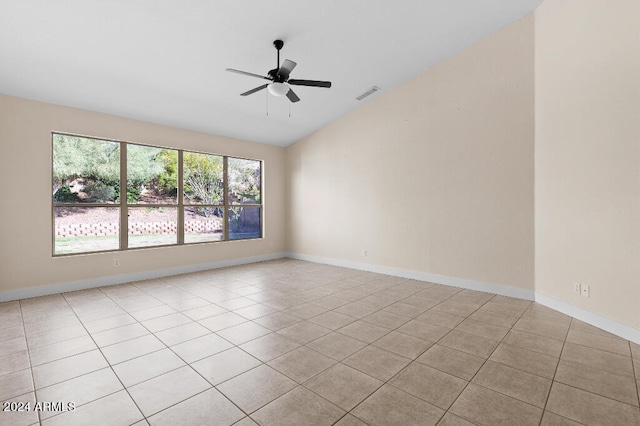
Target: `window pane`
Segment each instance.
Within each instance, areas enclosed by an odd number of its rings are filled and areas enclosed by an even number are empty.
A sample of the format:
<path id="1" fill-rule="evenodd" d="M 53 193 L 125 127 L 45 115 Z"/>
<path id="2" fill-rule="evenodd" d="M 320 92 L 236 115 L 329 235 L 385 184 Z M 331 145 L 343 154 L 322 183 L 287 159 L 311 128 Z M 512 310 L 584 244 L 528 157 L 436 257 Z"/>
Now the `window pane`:
<path id="1" fill-rule="evenodd" d="M 130 248 L 177 244 L 177 208 L 173 207 L 130 207 L 128 210 L 128 247 Z"/>
<path id="2" fill-rule="evenodd" d="M 228 210 L 229 224 L 229 240 L 256 238 L 261 238 L 261 216 L 259 207 L 233 207 Z"/>
<path id="3" fill-rule="evenodd" d="M 107 250 L 119 250 L 119 232 L 120 228 L 119 215 L 120 211 L 119 207 L 88 207 L 55 207 L 54 212 L 55 227 L 54 248 L 54 254 L 82 253 Z"/>
<path id="4" fill-rule="evenodd" d="M 113 203 L 117 201 L 119 194 L 120 174 L 120 143 L 66 135 L 53 134 L 53 203 Z"/>
<path id="5" fill-rule="evenodd" d="M 183 170 L 184 204 L 223 204 L 223 157 L 219 156 L 188 152 L 183 153 Z"/>
<path id="6" fill-rule="evenodd" d="M 229 204 L 261 204 L 261 161 L 233 158 L 228 158 L 229 199 Z"/>
<path id="7" fill-rule="evenodd" d="M 127 144 L 127 204 L 177 204 L 177 151 L 160 148 L 129 144 Z"/>
<path id="8" fill-rule="evenodd" d="M 224 220 L 223 215 L 224 207 L 189 207 L 185 208 L 184 219 L 185 223 L 184 238 L 185 243 L 193 243 L 211 241 L 218 241 L 223 239 L 223 232 Z"/>

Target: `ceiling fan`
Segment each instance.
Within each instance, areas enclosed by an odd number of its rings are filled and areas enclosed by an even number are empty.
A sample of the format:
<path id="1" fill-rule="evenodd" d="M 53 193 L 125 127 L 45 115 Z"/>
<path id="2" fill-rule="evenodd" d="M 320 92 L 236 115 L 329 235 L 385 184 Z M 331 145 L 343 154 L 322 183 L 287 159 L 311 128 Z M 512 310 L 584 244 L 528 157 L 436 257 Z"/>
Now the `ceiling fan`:
<path id="1" fill-rule="evenodd" d="M 241 96 L 247 96 L 263 89 L 267 88 L 270 93 L 275 96 L 286 96 L 292 102 L 298 102 L 300 99 L 291 88 L 292 85 L 331 88 L 331 82 L 327 81 L 306 80 L 298 79 L 290 79 L 289 76 L 292 70 L 296 67 L 296 63 L 286 58 L 280 66 L 280 51 L 284 45 L 283 40 L 275 40 L 273 43 L 277 51 L 277 67 L 269 71 L 266 76 L 229 68 L 225 69 L 227 71 L 268 80 L 272 82 L 257 87 L 241 94 Z"/>

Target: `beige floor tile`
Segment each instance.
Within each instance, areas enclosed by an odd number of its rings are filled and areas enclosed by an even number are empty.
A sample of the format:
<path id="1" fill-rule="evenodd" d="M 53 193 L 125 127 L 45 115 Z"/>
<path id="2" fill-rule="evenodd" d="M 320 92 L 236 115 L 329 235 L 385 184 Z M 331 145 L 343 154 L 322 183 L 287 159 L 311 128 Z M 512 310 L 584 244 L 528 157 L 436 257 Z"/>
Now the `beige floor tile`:
<path id="1" fill-rule="evenodd" d="M 617 336 L 606 331 L 586 323 L 579 320 L 573 318 L 571 322 L 570 329 L 571 330 L 600 335 L 601 336 L 612 338 L 624 341 L 626 340 Z"/>
<path id="2" fill-rule="evenodd" d="M 210 317 L 222 314 L 227 312 L 227 310 L 221 307 L 214 304 L 209 304 L 196 308 L 183 311 L 181 313 L 194 320 L 201 320 Z"/>
<path id="3" fill-rule="evenodd" d="M 395 331 L 393 331 L 373 343 L 373 345 L 407 358 L 414 359 L 428 349 L 432 344 L 432 343 Z"/>
<path id="4" fill-rule="evenodd" d="M 629 357 L 631 356 L 629 342 L 618 338 L 613 338 L 601 335 L 573 330 L 569 330 L 566 341 L 572 343 L 618 354 Z"/>
<path id="5" fill-rule="evenodd" d="M 631 349 L 632 355 L 634 359 L 640 360 L 640 345 L 632 342 L 630 342 Z"/>
<path id="6" fill-rule="evenodd" d="M 198 297 L 191 297 L 187 299 L 175 300 L 170 300 L 166 301 L 166 304 L 175 309 L 182 312 L 192 309 L 209 305 L 210 303 L 207 301 Z"/>
<path id="7" fill-rule="evenodd" d="M 519 317 L 501 313 L 484 310 L 478 310 L 469 316 L 469 320 L 470 319 L 487 323 L 495 325 L 509 328 L 513 326 L 517 321 Z"/>
<path id="8" fill-rule="evenodd" d="M 332 425 L 346 413 L 343 410 L 311 392 L 303 387 L 298 387 L 284 395 L 252 414 L 252 418 L 261 425 L 268 426 L 272 425 L 277 426 L 297 426 L 301 425 L 310 426 L 317 426 Z"/>
<path id="9" fill-rule="evenodd" d="M 376 308 L 381 309 L 394 303 L 394 300 L 379 296 L 378 294 L 374 294 L 361 299 L 360 298 L 359 302 Z"/>
<path id="10" fill-rule="evenodd" d="M 189 323 L 175 327 L 155 333 L 155 334 L 162 342 L 168 346 L 171 346 L 197 338 L 211 333 L 210 330 L 196 322 L 189 322 Z"/>
<path id="11" fill-rule="evenodd" d="M 295 382 L 272 368 L 263 364 L 217 386 L 217 389 L 225 395 L 246 413 L 251 413 L 277 398 L 297 386 Z"/>
<path id="12" fill-rule="evenodd" d="M 181 313 L 175 313 L 168 315 L 164 316 L 147 320 L 141 322 L 142 325 L 150 331 L 154 333 L 181 325 L 186 324 L 192 321 L 189 317 L 186 316 Z"/>
<path id="13" fill-rule="evenodd" d="M 9 402 L 20 404 L 15 410 L 5 411 L 0 412 L 0 426 L 18 426 L 37 425 L 39 420 L 37 411 L 32 410 L 36 403 L 36 398 L 34 393 L 29 393 L 16 398 L 12 398 Z M 28 403 L 31 409 L 28 411 L 23 407 Z M 18 408 L 23 410 L 21 411 L 17 411 Z"/>
<path id="14" fill-rule="evenodd" d="M 303 385 L 309 389 L 345 410 L 349 411 L 366 398 L 384 383 L 343 364 L 337 364 L 313 378 Z"/>
<path id="15" fill-rule="evenodd" d="M 553 379 L 559 359 L 551 356 L 535 352 L 514 346 L 501 343 L 491 355 L 490 360 L 496 362 L 550 379 Z"/>
<path id="16" fill-rule="evenodd" d="M 324 336 L 307 344 L 307 346 L 328 356 L 336 360 L 342 360 L 347 357 L 364 348 L 367 344 L 361 341 L 339 333 L 334 332 Z"/>
<path id="17" fill-rule="evenodd" d="M 359 320 L 348 325 L 340 329 L 339 333 L 349 336 L 367 343 L 371 343 L 392 331 L 388 329 L 362 320 Z"/>
<path id="18" fill-rule="evenodd" d="M 358 302 L 352 302 L 333 310 L 336 312 L 354 317 L 355 318 L 360 319 L 373 313 L 379 310 L 375 307 Z"/>
<path id="19" fill-rule="evenodd" d="M 546 409 L 554 413 L 568 418 L 584 424 L 595 425 L 636 425 L 640 424 L 640 412 L 638 408 L 560 383 L 554 382 L 549 398 Z"/>
<path id="20" fill-rule="evenodd" d="M 451 331 L 448 328 L 417 320 L 413 320 L 396 329 L 396 331 L 430 342 L 435 342 Z"/>
<path id="21" fill-rule="evenodd" d="M 215 389 L 209 389 L 154 415 L 149 418 L 149 423 L 153 426 L 170 426 L 179 424 L 183 426 L 198 426 L 202 425 L 221 426 L 227 426 L 233 424 L 244 417 L 244 413 Z"/>
<path id="22" fill-rule="evenodd" d="M 397 302 L 383 308 L 382 311 L 391 313 L 412 319 L 424 313 L 427 308 L 424 308 L 410 304 L 402 302 Z"/>
<path id="23" fill-rule="evenodd" d="M 28 336 L 47 331 L 82 325 L 75 314 L 72 312 L 59 316 L 47 317 L 39 319 L 35 321 L 28 321 L 24 323 L 24 328 Z"/>
<path id="24" fill-rule="evenodd" d="M 410 321 L 410 318 L 395 314 L 382 310 L 374 313 L 363 318 L 362 320 L 385 328 L 393 330 Z"/>
<path id="25" fill-rule="evenodd" d="M 0 343 L 0 357 L 2 357 L 10 354 L 27 350 L 27 345 L 26 338 L 23 336 L 12 339 Z"/>
<path id="26" fill-rule="evenodd" d="M 270 330 L 253 322 L 249 321 L 218 331 L 217 334 L 236 345 L 242 344 L 254 339 L 265 335 L 271 333 Z"/>
<path id="27" fill-rule="evenodd" d="M 256 301 L 243 297 L 234 298 L 222 301 L 216 302 L 216 304 L 228 310 L 234 310 L 244 308 L 256 304 Z"/>
<path id="28" fill-rule="evenodd" d="M 106 368 L 59 383 L 36 391 L 38 401 L 60 401 L 65 403 L 72 402 L 78 407 L 116 392 L 123 390 L 123 386 L 110 368 Z M 58 413 L 51 411 L 44 411 L 40 413 L 42 419 L 50 417 Z"/>
<path id="29" fill-rule="evenodd" d="M 175 353 L 188 363 L 192 363 L 199 360 L 218 353 L 233 347 L 233 345 L 217 335 L 212 333 L 172 346 L 171 348 Z"/>
<path id="30" fill-rule="evenodd" d="M 463 419 L 450 413 L 446 413 L 437 425 L 438 426 L 475 426 L 474 424 Z"/>
<path id="31" fill-rule="evenodd" d="M 32 366 L 36 366 L 70 356 L 96 349 L 98 348 L 90 336 L 86 335 L 81 337 L 49 345 L 36 347 L 29 351 Z"/>
<path id="32" fill-rule="evenodd" d="M 144 381 L 181 367 L 186 363 L 182 360 L 169 349 L 164 349 L 113 366 L 113 369 L 124 385 L 129 387 Z"/>
<path id="33" fill-rule="evenodd" d="M 632 405 L 638 406 L 638 395 L 635 380 L 629 377 L 621 376 L 562 359 L 560 362 L 554 380 L 587 391 Z"/>
<path id="34" fill-rule="evenodd" d="M 353 410 L 352 414 L 371 425 L 399 425 L 408 426 L 415 425 L 424 426 L 435 425 L 443 415 L 444 411 L 424 401 L 391 386 L 385 385 L 379 389 L 362 403 Z"/>
<path id="35" fill-rule="evenodd" d="M 30 364 L 28 352 L 26 350 L 7 355 L 0 358 L 0 375 L 4 375 L 31 367 Z"/>
<path id="36" fill-rule="evenodd" d="M 491 340 L 478 336 L 462 332 L 456 330 L 452 330 L 448 334 L 438 341 L 439 344 L 445 346 L 483 358 L 488 358 L 497 346 L 499 342 L 495 340 Z"/>
<path id="37" fill-rule="evenodd" d="M 340 419 L 336 424 L 335 422 L 335 426 L 368 426 L 368 425 L 359 419 L 354 416 L 350 414 L 346 414 L 345 416 Z"/>
<path id="38" fill-rule="evenodd" d="M 562 341 L 566 338 L 568 330 L 568 325 L 559 325 L 546 321 L 520 318 L 513 327 L 514 330 L 519 330 Z"/>
<path id="39" fill-rule="evenodd" d="M 85 328 L 81 325 L 73 325 L 73 326 L 41 331 L 31 334 L 27 331 L 27 342 L 29 349 L 52 344 L 65 341 L 87 335 Z"/>
<path id="40" fill-rule="evenodd" d="M 559 358 L 563 347 L 563 342 L 553 339 L 522 331 L 514 330 L 512 328 L 503 340 L 503 343 L 540 353 L 541 353 Z"/>
<path id="41" fill-rule="evenodd" d="M 346 315 L 331 311 L 329 311 L 309 319 L 310 322 L 314 323 L 334 331 L 339 329 L 357 320 L 356 319 L 347 315 Z"/>
<path id="42" fill-rule="evenodd" d="M 423 311 L 431 308 L 440 303 L 441 301 L 426 297 L 422 297 L 419 295 L 413 295 L 402 300 L 402 304 L 403 303 L 409 304 L 421 308 Z"/>
<path id="43" fill-rule="evenodd" d="M 131 316 L 135 318 L 136 320 L 141 322 L 160 317 L 173 314 L 177 312 L 176 310 L 166 305 L 161 305 L 137 310 L 130 312 Z"/>
<path id="44" fill-rule="evenodd" d="M 23 324 L 15 326 L 9 327 L 0 327 L 0 346 L 4 341 L 12 340 L 18 338 L 24 338 L 25 334 Z"/>
<path id="45" fill-rule="evenodd" d="M 442 409 L 447 410 L 466 386 L 468 382 L 456 377 L 419 363 L 412 363 L 388 382 L 390 384 L 402 390 L 428 402 Z"/>
<path id="46" fill-rule="evenodd" d="M 545 411 L 540 426 L 580 426 L 581 424 L 574 421 L 558 415 L 550 412 L 551 411 Z"/>
<path id="47" fill-rule="evenodd" d="M 565 343 L 561 358 L 565 360 L 580 363 L 598 369 L 620 375 L 627 376 L 633 378 L 634 376 L 631 357 L 627 357 L 604 351 L 570 343 Z"/>
<path id="48" fill-rule="evenodd" d="M 222 382 L 232 378 L 261 364 L 261 362 L 240 349 L 234 347 L 228 350 L 221 352 L 198 361 L 191 364 L 193 368 L 209 381 L 212 385 L 217 385 Z"/>
<path id="49" fill-rule="evenodd" d="M 233 426 L 258 426 L 258 424 L 249 417 L 245 417 L 239 421 L 233 424 Z"/>
<path id="50" fill-rule="evenodd" d="M 474 303 L 469 303 L 459 302 L 447 300 L 431 308 L 436 311 L 445 312 L 452 314 L 466 317 L 468 316 L 478 309 L 478 305 Z"/>
<path id="51" fill-rule="evenodd" d="M 172 371 L 128 388 L 129 393 L 145 416 L 148 417 L 160 411 L 199 393 L 211 387 L 209 383 L 189 367 L 187 366 Z"/>
<path id="52" fill-rule="evenodd" d="M 72 356 L 46 364 L 34 367 L 33 370 L 34 382 L 37 389 L 43 388 L 85 374 L 104 368 L 108 366 L 107 362 L 98 349 L 88 352 Z"/>
<path id="53" fill-rule="evenodd" d="M 491 300 L 482 306 L 479 310 L 484 311 L 494 312 L 498 313 L 512 316 L 519 317 L 524 313 L 528 306 L 515 305 L 510 303 L 504 303 L 499 301 L 495 301 Z"/>
<path id="54" fill-rule="evenodd" d="M 540 408 L 544 408 L 551 386 L 551 380 L 500 364 L 488 360 L 472 380 L 472 382 L 506 395 L 520 400 Z"/>
<path id="55" fill-rule="evenodd" d="M 209 317 L 197 322 L 214 332 L 222 330 L 248 321 L 247 319 L 243 317 L 232 312 L 227 312 L 222 314 L 211 317 Z"/>
<path id="56" fill-rule="evenodd" d="M 31 369 L 26 369 L 3 375 L 0 375 L 0 401 L 6 401 L 18 396 L 29 393 L 34 391 Z"/>
<path id="57" fill-rule="evenodd" d="M 309 322 L 307 321 L 303 321 L 277 331 L 280 334 L 300 344 L 305 344 L 329 333 L 331 330 Z"/>
<path id="58" fill-rule="evenodd" d="M 410 363 L 410 360 L 387 351 L 373 346 L 368 346 L 345 359 L 342 362 L 347 365 L 373 377 L 386 382 L 403 368 Z"/>
<path id="59" fill-rule="evenodd" d="M 465 389 L 450 409 L 451 413 L 478 425 L 485 426 L 509 426 L 516 425 L 521 426 L 538 426 L 542 415 L 542 410 L 533 406 L 510 397 L 471 383 Z"/>
<path id="60" fill-rule="evenodd" d="M 104 424 L 117 425 L 130 425 L 143 419 L 143 416 L 134 403 L 126 391 L 121 391 L 79 407 L 74 411 L 58 415 L 45 420 L 42 424 L 46 426 L 82 426 L 90 424 L 95 424 L 96 419 L 104 419 Z"/>
<path id="61" fill-rule="evenodd" d="M 434 325 L 451 329 L 455 328 L 459 324 L 465 319 L 465 317 L 452 314 L 445 313 L 440 311 L 428 310 L 414 319 L 429 323 Z"/>
<path id="62" fill-rule="evenodd" d="M 509 330 L 509 328 L 467 318 L 456 327 L 456 330 L 464 332 L 489 339 L 498 341 L 502 340 Z"/>
<path id="63" fill-rule="evenodd" d="M 235 313 L 244 317 L 251 320 L 271 314 L 277 312 L 277 309 L 271 307 L 263 304 L 256 303 L 256 304 L 242 308 L 234 310 Z"/>
<path id="64" fill-rule="evenodd" d="M 317 306 L 319 306 L 325 309 L 330 310 L 337 308 L 344 305 L 348 304 L 350 302 L 347 300 L 341 299 L 337 297 L 330 296 L 326 296 L 312 301 L 311 303 Z"/>
<path id="65" fill-rule="evenodd" d="M 532 303 L 521 316 L 525 319 L 541 321 L 560 326 L 570 326 L 572 318 L 569 316 L 537 303 Z"/>
<path id="66" fill-rule="evenodd" d="M 447 347 L 436 344 L 426 351 L 426 352 L 416 359 L 416 361 L 450 374 L 465 380 L 470 380 L 482 366 L 485 360 L 479 357 Z"/>
<path id="67" fill-rule="evenodd" d="M 128 325 L 95 333 L 94 332 L 91 336 L 100 347 L 111 345 L 143 336 L 150 333 L 145 327 L 138 323 Z"/>
<path id="68" fill-rule="evenodd" d="M 282 312 L 277 312 L 254 320 L 254 322 L 267 328 L 273 331 L 276 331 L 290 326 L 302 321 L 302 319 L 298 317 Z"/>
<path id="69" fill-rule="evenodd" d="M 310 303 L 306 303 L 287 309 L 285 312 L 289 314 L 305 320 L 321 314 L 328 311 L 327 309 Z"/>
<path id="70" fill-rule="evenodd" d="M 126 313 L 85 323 L 83 324 L 89 333 L 97 333 L 103 331 L 128 325 L 129 325 L 134 323 L 138 321 L 130 315 Z"/>
<path id="71" fill-rule="evenodd" d="M 281 356 L 269 362 L 269 365 L 297 382 L 302 383 L 314 376 L 327 369 L 336 363 L 335 360 L 311 349 L 304 347 L 300 347 Z"/>
<path id="72" fill-rule="evenodd" d="M 240 348 L 257 358 L 263 362 L 267 362 L 294 349 L 298 348 L 300 345 L 276 333 L 272 333 L 253 340 L 244 344 L 240 345 Z"/>
<path id="73" fill-rule="evenodd" d="M 149 333 L 148 335 L 102 348 L 101 350 L 108 362 L 113 365 L 165 348 L 165 346 L 161 341 Z"/>

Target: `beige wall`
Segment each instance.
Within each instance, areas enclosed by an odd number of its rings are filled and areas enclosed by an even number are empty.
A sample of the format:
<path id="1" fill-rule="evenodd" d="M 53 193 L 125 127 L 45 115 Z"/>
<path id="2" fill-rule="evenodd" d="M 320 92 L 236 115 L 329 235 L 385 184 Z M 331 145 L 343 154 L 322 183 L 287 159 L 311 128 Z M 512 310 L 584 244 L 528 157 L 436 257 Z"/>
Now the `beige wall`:
<path id="1" fill-rule="evenodd" d="M 63 283 L 121 274 L 129 274 L 271 254 L 284 251 L 284 149 L 271 146 L 204 134 L 75 109 L 36 102 L 0 95 L 0 175 L 2 204 L 0 226 L 0 291 L 12 290 L 57 283 Z M 135 250 L 123 252 L 52 258 L 51 253 L 51 131 L 68 132 L 106 138 L 264 160 L 265 239 L 188 246 Z M 122 262 L 119 268 L 112 266 L 115 256 Z"/>
<path id="2" fill-rule="evenodd" d="M 533 290 L 534 200 L 534 22 L 533 15 L 526 17 L 404 84 L 381 95 L 376 99 L 303 140 L 287 148 L 287 248 L 296 253 L 386 266 Z M 368 257 L 362 256 L 362 249 L 368 250 Z"/>
<path id="3" fill-rule="evenodd" d="M 536 211 L 536 291 L 640 329 L 640 25 L 640 1 L 636 0 L 547 0 L 536 10 Z M 590 285 L 592 294 L 588 299 L 573 293 L 574 281 Z"/>

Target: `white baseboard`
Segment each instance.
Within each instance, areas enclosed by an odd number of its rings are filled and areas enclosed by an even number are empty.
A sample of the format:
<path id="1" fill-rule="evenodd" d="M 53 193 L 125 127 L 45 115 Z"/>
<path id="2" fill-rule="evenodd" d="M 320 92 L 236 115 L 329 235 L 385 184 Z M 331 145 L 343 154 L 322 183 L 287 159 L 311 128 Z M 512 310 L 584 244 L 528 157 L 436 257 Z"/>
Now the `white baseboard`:
<path id="1" fill-rule="evenodd" d="M 461 288 L 496 294 L 521 299 L 533 301 L 535 294 L 533 290 L 519 288 L 503 285 L 435 274 L 418 271 L 410 270 L 344 260 L 332 258 L 327 258 L 303 254 L 287 252 L 286 254 L 289 258 L 349 268 L 359 270 L 383 274 L 446 285 Z"/>
<path id="2" fill-rule="evenodd" d="M 128 274 L 124 274 L 70 282 L 53 284 L 0 292 L 0 302 L 43 296 L 98 287 L 120 284 L 137 281 L 206 270 L 252 263 L 263 261 L 272 260 L 286 257 L 286 253 L 281 252 L 264 255 L 240 258 L 208 263 L 182 266 L 178 267 L 154 270 Z"/>
<path id="3" fill-rule="evenodd" d="M 640 345 L 640 330 L 612 319 L 600 315 L 575 306 L 539 292 L 535 292 L 535 299 L 536 302 L 557 311 L 573 317 L 579 320 Z"/>

